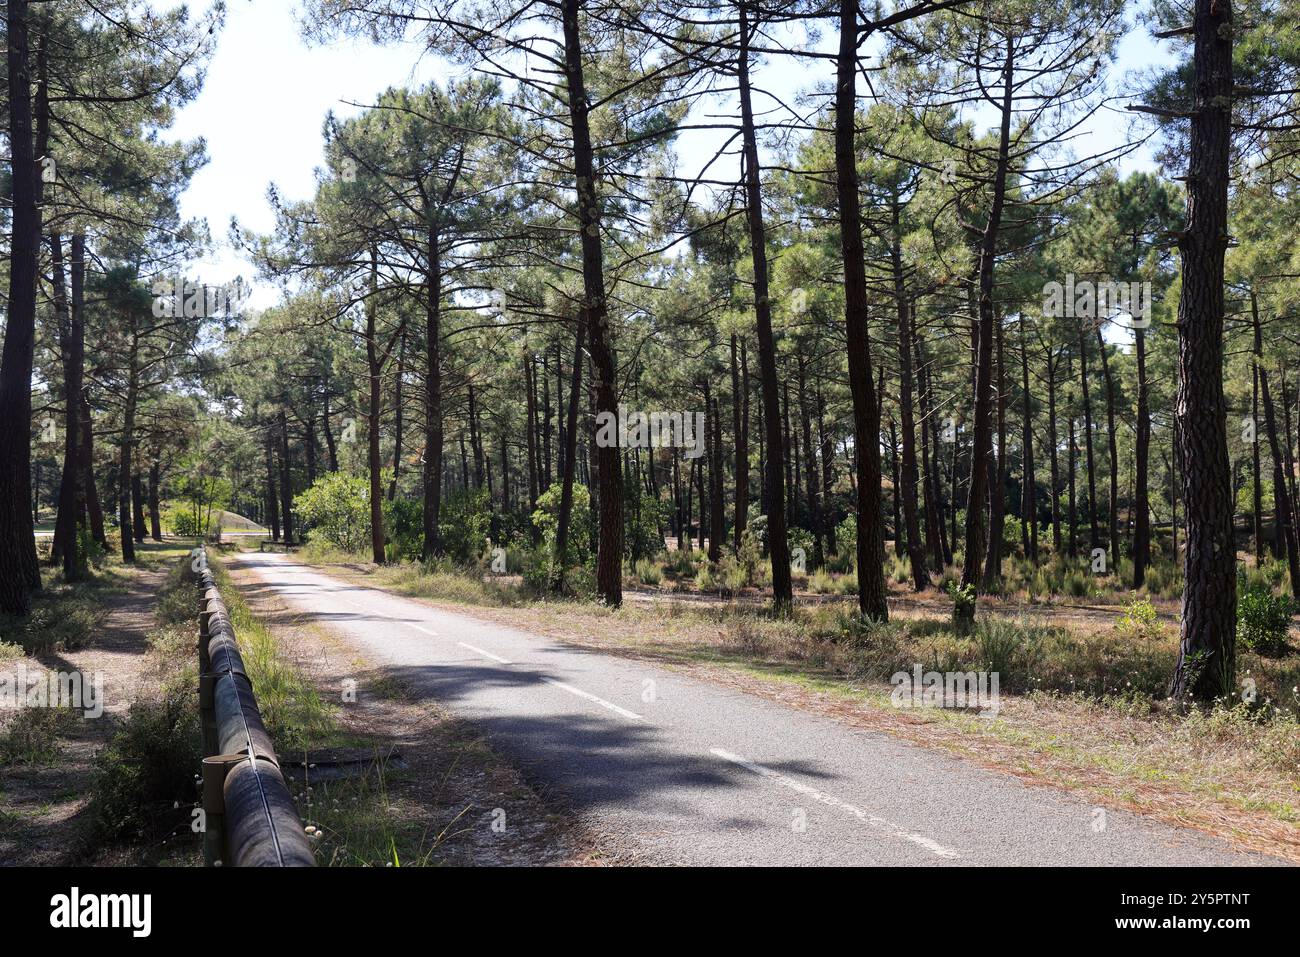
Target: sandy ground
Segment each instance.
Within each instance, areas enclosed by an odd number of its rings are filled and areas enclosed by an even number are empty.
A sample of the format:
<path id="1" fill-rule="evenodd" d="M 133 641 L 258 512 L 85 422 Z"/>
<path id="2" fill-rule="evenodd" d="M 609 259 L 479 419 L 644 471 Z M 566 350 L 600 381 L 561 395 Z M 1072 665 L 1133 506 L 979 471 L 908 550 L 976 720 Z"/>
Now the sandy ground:
<path id="1" fill-rule="evenodd" d="M 0 768 L 0 865 L 128 864 L 118 852 L 90 849 L 86 843 L 86 811 L 96 752 L 106 743 L 133 701 L 156 693 L 161 677 L 158 659 L 149 653 L 147 634 L 154 625 L 153 607 L 156 594 L 166 575 L 165 571 L 140 567 L 126 591 L 107 600 L 102 631 L 86 646 L 26 660 L 29 670 L 38 664 L 48 670 L 102 674 L 105 706 L 102 718 L 72 718 L 57 760 L 49 766 Z M 0 712 L 0 720 L 11 720 Z"/>

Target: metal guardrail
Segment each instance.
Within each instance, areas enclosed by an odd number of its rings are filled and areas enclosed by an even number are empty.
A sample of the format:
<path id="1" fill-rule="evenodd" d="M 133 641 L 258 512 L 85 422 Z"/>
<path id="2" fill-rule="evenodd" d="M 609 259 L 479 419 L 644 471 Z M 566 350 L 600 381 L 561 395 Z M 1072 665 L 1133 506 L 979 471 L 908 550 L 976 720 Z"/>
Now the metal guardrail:
<path id="1" fill-rule="evenodd" d="M 315 856 L 289 792 L 245 670 L 229 614 L 207 562 L 206 550 L 200 545 L 191 566 L 199 591 L 199 692 L 202 729 L 202 806 L 204 813 L 204 855 L 209 865 L 288 867 L 315 866 Z"/>

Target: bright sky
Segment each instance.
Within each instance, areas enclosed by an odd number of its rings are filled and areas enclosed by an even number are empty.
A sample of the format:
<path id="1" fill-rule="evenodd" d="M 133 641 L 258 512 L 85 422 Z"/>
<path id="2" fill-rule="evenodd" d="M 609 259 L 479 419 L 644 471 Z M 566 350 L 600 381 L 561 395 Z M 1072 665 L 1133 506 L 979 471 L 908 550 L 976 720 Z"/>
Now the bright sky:
<path id="1" fill-rule="evenodd" d="M 324 165 L 322 126 L 330 109 L 345 117 L 359 111 L 348 102 L 368 103 L 389 86 L 419 84 L 447 77 L 447 70 L 416 46 L 378 47 L 368 42 L 339 40 L 327 46 L 308 47 L 301 38 L 294 0 L 229 0 L 227 19 L 200 95 L 180 112 L 177 123 L 166 133 L 170 139 L 206 139 L 209 161 L 182 196 L 181 213 L 185 218 L 206 218 L 217 250 L 211 258 L 192 265 L 190 272 L 207 282 L 226 282 L 241 274 L 253 280 L 254 269 L 231 249 L 228 239 L 232 215 L 244 226 L 264 233 L 273 227 L 274 217 L 266 193 L 272 182 L 287 200 L 307 199 L 314 192 L 316 169 Z M 277 292 L 263 284 L 256 284 L 251 304 L 256 309 L 276 304 Z"/>
<path id="2" fill-rule="evenodd" d="M 388 86 L 421 84 L 433 79 L 443 84 L 452 68 L 413 45 L 378 47 L 366 41 L 339 40 L 324 46 L 308 47 L 301 38 L 296 16 L 297 0 L 229 0 L 227 19 L 200 96 L 179 113 L 178 122 L 165 134 L 170 138 L 206 138 L 209 162 L 182 196 L 182 216 L 207 219 L 217 249 L 209 259 L 193 264 L 188 273 L 209 283 L 225 283 L 240 275 L 252 280 L 254 269 L 231 249 L 227 238 L 232 215 L 244 226 L 264 233 L 274 225 L 266 190 L 272 182 L 287 200 L 307 199 L 315 189 L 315 170 L 323 165 L 322 124 L 329 109 L 345 117 L 359 111 L 349 103 L 369 103 Z M 796 94 L 815 85 L 819 79 L 810 61 L 765 64 L 756 81 L 791 102 Z M 1133 29 L 1120 44 L 1118 71 L 1148 67 L 1168 58 L 1141 29 Z M 1104 149 L 1125 141 L 1126 117 L 1104 110 L 1094 118 L 1087 153 Z M 717 148 L 714 139 L 679 140 L 677 151 L 687 168 L 694 169 Z M 264 308 L 276 304 L 277 291 L 263 283 L 255 284 L 251 307 Z M 1123 163 L 1125 172 L 1153 165 L 1146 148 Z M 828 48 L 834 38 L 824 38 L 821 45 Z"/>

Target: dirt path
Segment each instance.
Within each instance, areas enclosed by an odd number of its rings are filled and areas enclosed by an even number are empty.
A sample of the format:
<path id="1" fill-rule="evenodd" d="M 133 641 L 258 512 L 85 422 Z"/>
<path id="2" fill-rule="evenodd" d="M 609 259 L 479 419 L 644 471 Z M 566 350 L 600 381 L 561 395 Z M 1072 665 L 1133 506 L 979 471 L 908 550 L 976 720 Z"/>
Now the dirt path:
<path id="1" fill-rule="evenodd" d="M 441 707 L 417 695 L 370 662 L 345 637 L 306 621 L 306 616 L 288 604 L 234 556 L 227 566 L 249 609 L 274 633 L 278 656 L 308 678 L 322 698 L 340 705 L 334 710 L 344 735 L 359 742 L 361 748 L 381 754 L 399 753 L 403 767 L 384 776 L 384 797 L 390 813 L 404 830 L 425 836 L 426 863 L 461 865 L 586 865 L 600 862 L 595 839 L 549 803 L 511 764 L 491 749 L 481 735 Z M 344 681 L 353 680 L 359 690 L 353 703 L 342 704 Z M 299 799 L 304 819 L 312 819 L 311 809 Z M 280 754 L 285 766 L 303 756 Z M 343 855 L 339 863 L 353 863 Z"/>
<path id="2" fill-rule="evenodd" d="M 138 697 L 152 695 L 159 684 L 158 661 L 148 650 L 147 636 L 154 623 L 154 599 L 167 573 L 163 569 L 138 568 L 125 591 L 105 600 L 103 627 L 89 644 L 73 650 L 45 654 L 11 663 L 10 671 L 24 664 L 30 672 L 38 667 L 59 672 L 79 671 L 85 676 L 102 675 L 103 715 L 96 718 L 70 717 L 60 737 L 58 759 L 45 765 L 0 767 L 0 865 L 118 864 L 111 852 L 89 850 L 85 841 L 85 818 L 96 751 L 108 741 L 120 719 Z M 7 724 L 13 715 L 0 713 Z"/>

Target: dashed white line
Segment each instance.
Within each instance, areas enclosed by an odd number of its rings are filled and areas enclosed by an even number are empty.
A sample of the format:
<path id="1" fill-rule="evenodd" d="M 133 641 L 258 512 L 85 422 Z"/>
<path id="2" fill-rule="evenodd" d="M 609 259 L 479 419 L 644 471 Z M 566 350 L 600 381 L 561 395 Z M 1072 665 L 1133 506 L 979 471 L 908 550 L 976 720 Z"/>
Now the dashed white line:
<path id="1" fill-rule="evenodd" d="M 488 658 L 499 663 L 507 665 L 512 664 L 511 660 L 506 659 L 473 645 L 463 642 L 457 642 L 458 645 L 484 657 Z"/>
<path id="2" fill-rule="evenodd" d="M 636 721 L 645 721 L 644 717 L 598 696 L 566 683 L 543 675 L 542 680 L 575 696 L 588 700 L 629 720 Z M 504 665 L 513 665 L 512 661 L 465 642 L 457 641 L 459 646 Z M 409 627 L 436 638 L 440 633 L 411 622 L 401 622 Z M 360 604 L 335 594 L 335 600 L 351 605 L 373 615 L 371 610 Z"/>
<path id="3" fill-rule="evenodd" d="M 641 721 L 645 720 L 642 716 L 619 706 L 589 692 L 552 678 L 546 676 L 542 676 L 543 681 L 560 688 L 576 696 L 589 700 L 630 720 Z"/>
<path id="4" fill-rule="evenodd" d="M 961 854 L 922 835 L 902 830 L 886 819 L 844 802 L 837 798 L 772 769 L 748 760 L 740 756 L 720 748 L 712 748 L 711 753 L 761 776 L 828 806 L 841 808 L 871 826 L 890 831 L 895 836 L 915 844 L 940 857 L 952 859 L 959 858 Z"/>

